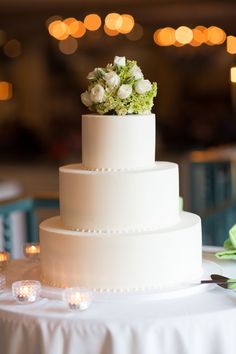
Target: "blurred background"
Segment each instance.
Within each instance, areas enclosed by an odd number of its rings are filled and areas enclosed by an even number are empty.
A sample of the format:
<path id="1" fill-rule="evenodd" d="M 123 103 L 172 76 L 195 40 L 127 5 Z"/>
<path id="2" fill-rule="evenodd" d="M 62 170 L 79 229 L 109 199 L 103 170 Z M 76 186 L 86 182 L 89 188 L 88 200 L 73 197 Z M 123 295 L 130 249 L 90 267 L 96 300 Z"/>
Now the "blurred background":
<path id="1" fill-rule="evenodd" d="M 178 162 L 180 167 L 180 188 L 184 201 L 184 208 L 198 213 L 203 217 L 204 244 L 221 244 L 226 237 L 228 228 L 236 222 L 236 164 L 236 1 L 201 1 L 197 0 L 179 1 L 144 0 L 108 1 L 89 0 L 85 1 L 39 0 L 31 1 L 1 0 L 0 7 L 0 198 L 22 191 L 29 194 L 44 191 L 58 191 L 58 167 L 63 164 L 81 161 L 81 115 L 85 110 L 80 101 L 80 95 L 87 87 L 86 75 L 96 67 L 112 62 L 115 55 L 137 60 L 147 78 L 158 83 L 158 93 L 153 111 L 157 116 L 157 159 Z"/>

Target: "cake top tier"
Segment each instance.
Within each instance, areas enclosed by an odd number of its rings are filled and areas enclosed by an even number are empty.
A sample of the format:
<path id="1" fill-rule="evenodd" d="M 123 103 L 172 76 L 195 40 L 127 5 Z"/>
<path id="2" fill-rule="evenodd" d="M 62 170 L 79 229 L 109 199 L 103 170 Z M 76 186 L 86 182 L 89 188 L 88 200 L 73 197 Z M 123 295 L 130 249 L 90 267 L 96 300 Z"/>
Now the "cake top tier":
<path id="1" fill-rule="evenodd" d="M 146 114 L 151 112 L 154 98 L 157 92 L 157 84 L 154 82 L 152 83 L 148 80 L 144 78 L 142 71 L 135 61 L 126 59 L 125 57 L 120 57 L 116 56 L 112 64 L 107 64 L 105 68 L 98 67 L 88 74 L 89 85 L 87 90 L 81 94 L 82 103 L 91 111 L 100 114 L 113 114 L 123 116 L 129 114 Z"/>
<path id="2" fill-rule="evenodd" d="M 105 170 L 110 169 L 116 170 L 123 169 L 140 169 L 153 166 L 155 161 L 155 114 L 135 115 L 126 115 L 125 117 L 114 115 L 106 115 L 90 114 L 82 116 L 82 163 L 85 168 L 94 170 L 99 169 Z"/>

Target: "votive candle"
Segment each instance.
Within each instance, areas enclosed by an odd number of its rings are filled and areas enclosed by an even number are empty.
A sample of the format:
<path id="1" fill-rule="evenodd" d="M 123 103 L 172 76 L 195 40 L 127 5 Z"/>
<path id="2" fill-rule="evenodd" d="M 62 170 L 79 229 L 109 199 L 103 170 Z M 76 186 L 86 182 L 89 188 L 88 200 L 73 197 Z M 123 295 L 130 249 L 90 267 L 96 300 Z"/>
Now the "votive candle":
<path id="1" fill-rule="evenodd" d="M 12 292 L 13 296 L 18 302 L 22 303 L 26 303 L 33 302 L 37 300 L 39 296 L 41 288 L 41 284 L 39 281 L 33 280 L 23 280 L 21 281 L 17 281 L 12 284 Z"/>
<path id="2" fill-rule="evenodd" d="M 63 295 L 65 303 L 66 303 L 70 310 L 77 310 L 82 311 L 87 309 L 90 305 L 92 301 L 92 293 L 89 289 L 83 288 L 66 288 Z"/>
<path id="3" fill-rule="evenodd" d="M 10 259 L 10 253 L 6 251 L 1 251 L 0 254 L 0 271 L 1 271 L 5 270 L 7 266 Z"/>
<path id="4" fill-rule="evenodd" d="M 40 253 L 40 244 L 38 243 L 26 243 L 24 246 L 24 251 L 25 257 L 31 260 L 35 260 L 39 259 Z"/>

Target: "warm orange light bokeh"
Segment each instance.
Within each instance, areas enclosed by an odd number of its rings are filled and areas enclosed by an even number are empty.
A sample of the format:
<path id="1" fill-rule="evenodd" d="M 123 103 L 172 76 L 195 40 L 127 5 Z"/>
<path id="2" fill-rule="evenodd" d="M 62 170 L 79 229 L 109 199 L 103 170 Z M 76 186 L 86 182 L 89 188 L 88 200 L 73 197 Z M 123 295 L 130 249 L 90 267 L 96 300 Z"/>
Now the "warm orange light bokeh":
<path id="1" fill-rule="evenodd" d="M 110 30 L 119 30 L 121 27 L 123 22 L 122 17 L 120 14 L 116 13 L 109 13 L 105 18 L 105 26 Z"/>
<path id="2" fill-rule="evenodd" d="M 67 18 L 63 21 L 69 28 L 70 24 L 72 24 L 72 23 L 77 21 L 75 18 L 71 17 Z"/>
<path id="3" fill-rule="evenodd" d="M 96 14 L 88 14 L 84 19 L 84 24 L 86 28 L 87 29 L 91 31 L 95 31 L 99 29 L 101 25 L 102 22 L 100 16 Z"/>
<path id="4" fill-rule="evenodd" d="M 193 38 L 191 42 L 189 44 L 194 47 L 197 47 L 201 45 L 205 42 L 205 37 L 204 32 L 197 28 L 195 28 L 192 30 L 193 34 Z"/>
<path id="5" fill-rule="evenodd" d="M 230 72 L 230 79 L 232 83 L 236 83 L 236 67 L 231 67 Z"/>
<path id="6" fill-rule="evenodd" d="M 69 29 L 67 24 L 60 20 L 56 20 L 56 21 L 51 22 L 48 27 L 48 32 L 49 30 L 50 35 L 59 40 L 61 40 L 66 39 L 69 35 Z"/>
<path id="7" fill-rule="evenodd" d="M 8 100 L 12 98 L 12 84 L 8 82 L 2 81 L 0 81 L 0 100 L 3 101 Z"/>
<path id="8" fill-rule="evenodd" d="M 189 28 L 185 26 L 180 26 L 180 27 L 176 29 L 175 34 L 176 41 L 180 43 L 181 44 L 187 44 L 191 42 L 193 38 L 193 31 Z"/>
<path id="9" fill-rule="evenodd" d="M 153 38 L 155 43 L 161 46 L 169 46 L 174 44 L 175 40 L 175 31 L 173 28 L 169 27 L 166 27 L 155 31 Z"/>
<path id="10" fill-rule="evenodd" d="M 226 34 L 221 28 L 214 26 L 212 26 L 208 28 L 208 39 L 207 44 L 219 45 L 223 43 L 226 39 Z"/>
<path id="11" fill-rule="evenodd" d="M 195 27 L 193 31 L 193 37 L 194 35 L 194 31 L 200 31 L 197 33 L 201 32 L 202 36 L 201 38 L 199 34 L 199 41 L 202 38 L 203 39 L 202 44 L 205 43 L 207 43 L 208 39 L 208 30 L 205 26 L 199 25 Z M 195 34 L 196 36 L 196 33 Z M 193 39 L 194 41 L 194 38 Z"/>
<path id="12" fill-rule="evenodd" d="M 236 54 L 236 37 L 234 36 L 228 36 L 227 39 L 227 52 L 230 54 Z"/>
<path id="13" fill-rule="evenodd" d="M 84 23 L 81 21 L 74 21 L 76 22 L 72 22 L 69 26 L 69 33 L 72 37 L 77 38 L 81 38 L 85 34 L 86 30 Z"/>
<path id="14" fill-rule="evenodd" d="M 132 16 L 128 14 L 123 14 L 122 16 L 121 14 L 122 20 L 122 24 L 120 28 L 119 27 L 119 32 L 122 34 L 126 34 L 130 32 L 131 32 L 134 27 L 135 23 L 133 16 Z"/>
<path id="15" fill-rule="evenodd" d="M 104 27 L 102 28 L 104 28 L 104 32 L 109 36 L 115 36 L 119 34 L 119 31 L 115 30 L 113 30 L 109 29 L 104 23 Z"/>

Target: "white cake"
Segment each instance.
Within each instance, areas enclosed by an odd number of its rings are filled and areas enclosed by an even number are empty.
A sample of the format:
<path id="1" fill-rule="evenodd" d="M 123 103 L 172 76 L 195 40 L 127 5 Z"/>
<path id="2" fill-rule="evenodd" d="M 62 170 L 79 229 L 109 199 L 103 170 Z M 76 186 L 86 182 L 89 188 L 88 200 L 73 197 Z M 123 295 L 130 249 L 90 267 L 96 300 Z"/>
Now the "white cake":
<path id="1" fill-rule="evenodd" d="M 82 116 L 82 163 L 60 167 L 60 217 L 55 217 L 42 222 L 40 226 L 41 261 L 42 278 L 45 283 L 59 287 L 82 286 L 101 291 L 131 291 L 150 288 L 161 289 L 195 281 L 202 275 L 201 222 L 198 216 L 190 213 L 179 211 L 179 181 L 177 164 L 166 162 L 155 162 L 155 114 L 116 116 L 90 114 Z"/>

